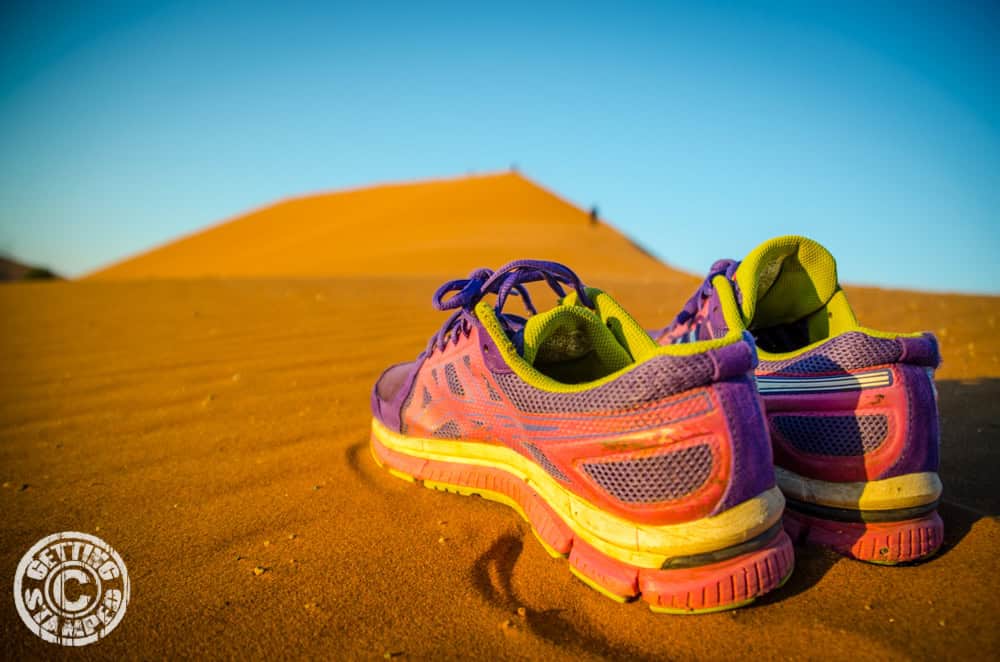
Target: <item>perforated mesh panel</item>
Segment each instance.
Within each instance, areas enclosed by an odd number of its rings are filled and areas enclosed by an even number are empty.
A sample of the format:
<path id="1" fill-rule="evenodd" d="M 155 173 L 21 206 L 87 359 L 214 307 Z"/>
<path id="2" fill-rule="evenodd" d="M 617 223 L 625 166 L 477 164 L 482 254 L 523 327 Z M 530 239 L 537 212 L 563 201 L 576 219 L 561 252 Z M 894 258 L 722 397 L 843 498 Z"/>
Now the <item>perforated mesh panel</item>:
<path id="1" fill-rule="evenodd" d="M 541 390 L 523 381 L 513 373 L 496 374 L 495 379 L 514 406 L 523 411 L 537 413 L 582 412 L 622 409 L 661 398 L 711 382 L 714 374 L 714 363 L 706 353 L 684 357 L 672 356 L 657 357 L 639 366 L 615 380 L 585 392 L 575 393 L 557 393 Z"/>
<path id="2" fill-rule="evenodd" d="M 434 436 L 440 438 L 457 439 L 461 438 L 461 430 L 456 422 L 451 420 L 446 422 L 434 431 Z"/>
<path id="3" fill-rule="evenodd" d="M 803 452 L 818 455 L 843 457 L 848 456 L 860 456 L 877 450 L 884 442 L 888 435 L 888 420 L 885 415 L 872 414 L 860 416 L 820 416 L 786 415 L 774 416 L 770 419 L 776 431 L 794 447 Z"/>
<path id="4" fill-rule="evenodd" d="M 712 471 L 712 451 L 706 443 L 679 450 L 646 457 L 606 462 L 585 463 L 581 465 L 590 478 L 609 494 L 621 502 L 632 504 L 656 503 L 678 499 L 692 493 L 706 482 Z"/>
<path id="5" fill-rule="evenodd" d="M 431 401 L 432 401 L 432 397 L 430 393 L 426 387 L 422 387 L 422 407 L 426 408 Z"/>
<path id="6" fill-rule="evenodd" d="M 795 358 L 779 361 L 761 361 L 757 369 L 758 374 L 782 373 L 787 374 L 833 373 L 846 370 L 853 370 L 893 363 L 900 360 L 902 353 L 901 345 L 897 340 L 872 337 L 860 332 L 847 332 Z"/>
<path id="7" fill-rule="evenodd" d="M 460 396 L 464 396 L 465 392 L 463 387 L 458 377 L 456 369 L 452 363 L 448 363 L 444 367 L 446 377 L 449 389 L 454 395 Z"/>
<path id="8" fill-rule="evenodd" d="M 523 445 L 529 452 L 537 463 L 543 467 L 549 474 L 563 481 L 569 481 L 568 477 L 539 449 L 533 444 L 525 442 Z"/>
<path id="9" fill-rule="evenodd" d="M 484 378 L 484 382 L 489 395 L 489 398 L 494 401 L 498 402 L 502 401 L 502 396 L 498 393 L 496 391 L 487 379 Z"/>

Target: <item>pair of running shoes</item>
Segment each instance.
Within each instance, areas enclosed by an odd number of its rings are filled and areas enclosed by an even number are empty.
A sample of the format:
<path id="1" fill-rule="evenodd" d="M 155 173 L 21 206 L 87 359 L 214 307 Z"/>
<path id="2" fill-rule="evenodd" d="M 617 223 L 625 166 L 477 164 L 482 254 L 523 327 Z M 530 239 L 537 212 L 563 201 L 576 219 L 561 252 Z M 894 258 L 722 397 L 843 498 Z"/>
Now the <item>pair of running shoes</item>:
<path id="1" fill-rule="evenodd" d="M 371 447 L 375 461 L 394 475 L 434 489 L 484 497 L 511 506 L 527 521 L 544 549 L 554 557 L 568 557 L 570 571 L 598 592 L 623 603 L 641 596 L 655 612 L 706 613 L 743 606 L 786 582 L 794 567 L 793 540 L 824 545 L 857 560 L 888 565 L 916 561 L 934 554 L 941 544 L 938 417 L 933 372 L 940 360 L 937 342 L 931 333 L 889 333 L 860 326 L 838 281 L 835 260 L 824 247 L 805 237 L 785 236 L 766 241 L 741 261 L 716 261 L 703 284 L 666 328 L 649 333 L 606 292 L 585 286 L 569 268 L 549 261 L 521 260 L 444 284 L 433 297 L 435 308 L 454 312 L 415 361 L 388 367 L 373 388 Z M 547 282 L 560 299 L 552 309 L 538 313 L 524 285 Z M 527 316 L 504 311 L 510 296 L 518 297 Z"/>

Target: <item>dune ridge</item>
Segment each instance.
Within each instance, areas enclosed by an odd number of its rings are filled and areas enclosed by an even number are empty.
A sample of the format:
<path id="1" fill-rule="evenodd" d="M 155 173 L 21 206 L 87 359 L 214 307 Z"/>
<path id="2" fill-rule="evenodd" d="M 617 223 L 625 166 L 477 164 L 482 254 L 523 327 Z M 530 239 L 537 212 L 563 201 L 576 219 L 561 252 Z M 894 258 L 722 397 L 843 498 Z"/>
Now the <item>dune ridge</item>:
<path id="1" fill-rule="evenodd" d="M 221 223 L 86 275 L 89 280 L 144 278 L 249 277 L 279 276 L 306 277 L 371 274 L 396 275 L 430 274 L 460 275 L 480 266 L 495 267 L 514 259 L 539 256 L 572 264 L 583 276 L 667 280 L 689 279 L 648 254 L 606 221 L 592 223 L 589 214 L 516 172 L 377 186 L 285 200 Z"/>

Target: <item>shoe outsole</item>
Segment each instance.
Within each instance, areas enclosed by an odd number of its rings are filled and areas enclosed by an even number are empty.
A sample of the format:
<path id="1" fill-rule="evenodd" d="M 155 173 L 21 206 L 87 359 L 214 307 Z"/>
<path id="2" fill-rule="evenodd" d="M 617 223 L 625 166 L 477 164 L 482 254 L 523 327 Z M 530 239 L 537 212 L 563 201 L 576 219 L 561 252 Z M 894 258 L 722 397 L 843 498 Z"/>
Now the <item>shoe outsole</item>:
<path id="1" fill-rule="evenodd" d="M 526 481 L 501 469 L 476 465 L 431 460 L 410 456 L 388 448 L 373 435 L 370 447 L 376 463 L 397 477 L 433 489 L 465 495 L 475 495 L 510 506 L 530 525 L 535 536 L 550 555 L 557 558 L 568 558 L 570 572 L 588 586 L 616 602 L 627 602 L 642 598 L 653 612 L 675 614 L 705 614 L 741 607 L 778 588 L 788 579 L 794 567 L 793 545 L 787 533 L 779 527 L 775 535 L 758 549 L 718 562 L 691 568 L 663 570 L 637 567 L 605 555 L 578 537 Z"/>
<path id="2" fill-rule="evenodd" d="M 917 518 L 894 522 L 848 522 L 826 519 L 795 511 L 790 507 L 785 510 L 783 522 L 786 531 L 796 543 L 814 544 L 830 548 L 842 555 L 856 560 L 879 565 L 895 565 L 920 561 L 930 558 L 939 550 L 943 542 L 943 522 L 936 511 Z"/>

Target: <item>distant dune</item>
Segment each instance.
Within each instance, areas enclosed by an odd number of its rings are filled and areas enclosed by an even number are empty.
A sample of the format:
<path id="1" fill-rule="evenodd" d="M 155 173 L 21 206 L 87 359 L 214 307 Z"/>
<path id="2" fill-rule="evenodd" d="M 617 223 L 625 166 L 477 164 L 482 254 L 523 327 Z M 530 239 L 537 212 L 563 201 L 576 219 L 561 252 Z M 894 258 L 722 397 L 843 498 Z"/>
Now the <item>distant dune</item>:
<path id="1" fill-rule="evenodd" d="M 14 259 L 0 255 L 0 282 L 8 281 L 35 280 L 56 279 L 60 277 L 47 268 L 28 265 Z"/>
<path id="2" fill-rule="evenodd" d="M 687 279 L 646 252 L 605 222 L 591 223 L 590 215 L 516 172 L 507 173 L 419 183 L 385 185 L 286 200 L 214 226 L 100 270 L 87 277 L 93 279 L 435 274 L 457 277 L 479 266 L 496 267 L 515 258 L 540 257 L 566 262 L 587 278 L 611 277 L 650 280 Z"/>

